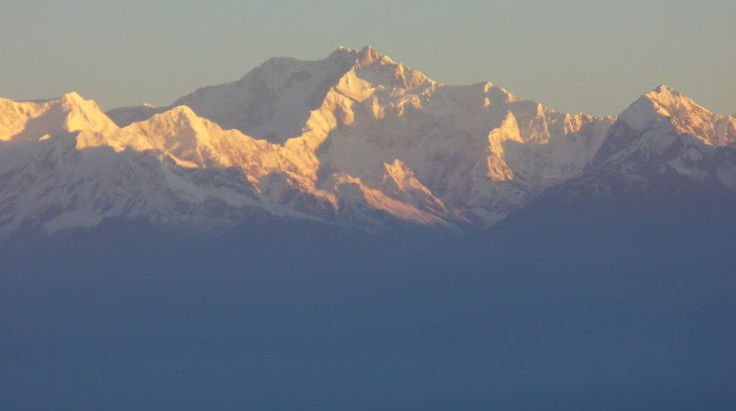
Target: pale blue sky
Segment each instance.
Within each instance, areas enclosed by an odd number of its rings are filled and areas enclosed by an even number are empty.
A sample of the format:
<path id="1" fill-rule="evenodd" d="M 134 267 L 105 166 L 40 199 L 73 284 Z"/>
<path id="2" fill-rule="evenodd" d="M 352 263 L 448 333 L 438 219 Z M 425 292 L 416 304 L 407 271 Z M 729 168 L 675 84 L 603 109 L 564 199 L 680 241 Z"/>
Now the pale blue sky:
<path id="1" fill-rule="evenodd" d="M 422 71 L 439 81 L 454 85 L 489 80 L 521 96 L 538 100 L 561 110 L 617 114 L 643 92 L 663 82 L 679 89 L 716 112 L 736 113 L 736 0 L 699 0 L 540 1 L 520 0 L 496 1 L 456 0 L 437 5 L 418 0 L 295 1 L 291 0 L 213 1 L 157 0 L 66 0 L 62 1 L 0 0 L 0 96 L 18 99 L 46 98 L 73 90 L 98 101 L 104 108 L 143 103 L 166 104 L 200 86 L 234 80 L 272 56 L 291 56 L 304 59 L 322 59 L 340 44 L 355 48 L 370 44 L 394 58 Z"/>

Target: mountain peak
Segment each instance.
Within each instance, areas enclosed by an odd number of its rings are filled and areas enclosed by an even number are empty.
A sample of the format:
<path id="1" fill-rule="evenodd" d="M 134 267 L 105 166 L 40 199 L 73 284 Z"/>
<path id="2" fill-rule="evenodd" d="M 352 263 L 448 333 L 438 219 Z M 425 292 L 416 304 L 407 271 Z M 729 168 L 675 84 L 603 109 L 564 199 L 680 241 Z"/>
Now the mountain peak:
<path id="1" fill-rule="evenodd" d="M 661 85 L 644 94 L 619 115 L 619 120 L 609 130 L 603 144 L 597 154 L 593 162 L 599 162 L 618 153 L 628 153 L 644 150 L 649 157 L 654 153 L 666 153 L 671 156 L 683 150 L 679 147 L 699 148 L 705 146 L 726 146 L 736 142 L 736 118 L 715 114 L 682 93 L 666 85 Z"/>
<path id="2" fill-rule="evenodd" d="M 340 45 L 330 54 L 342 54 L 346 53 L 355 54 L 357 55 L 359 51 L 344 45 Z"/>
<path id="3" fill-rule="evenodd" d="M 112 128 L 116 128 L 111 119 L 104 113 L 94 100 L 89 100 L 84 98 L 76 92 L 69 92 L 64 94 L 57 100 L 51 100 L 58 105 L 58 109 L 63 113 L 59 119 L 63 118 L 65 126 L 69 131 L 92 130 L 98 130 Z"/>
<path id="4" fill-rule="evenodd" d="M 60 96 L 60 100 L 63 102 L 79 102 L 86 101 L 80 94 L 74 91 L 71 91 Z"/>
<path id="5" fill-rule="evenodd" d="M 85 109 L 86 108 L 97 108 L 97 104 L 92 100 L 88 100 L 82 97 L 79 93 L 73 91 L 61 95 L 58 99 L 59 104 L 68 109 L 73 108 Z"/>
<path id="6" fill-rule="evenodd" d="M 192 119 L 193 118 L 198 117 L 194 111 L 190 107 L 186 105 L 178 105 L 158 115 L 164 115 L 168 114 L 173 116 Z"/>
<path id="7" fill-rule="evenodd" d="M 681 94 L 680 92 L 671 87 L 666 84 L 662 83 L 657 86 L 653 91 L 653 92 L 660 93 L 676 93 Z"/>
<path id="8" fill-rule="evenodd" d="M 643 102 L 638 105 L 645 108 L 644 113 L 650 112 L 650 121 L 657 120 L 674 128 L 676 134 L 688 134 L 708 145 L 728 145 L 736 142 L 736 118 L 713 113 L 684 94 L 665 85 L 661 85 L 653 91 L 646 93 L 642 98 Z M 621 118 L 630 118 L 628 108 Z"/>
<path id="9" fill-rule="evenodd" d="M 76 92 L 72 91 L 64 94 L 57 99 L 49 101 L 59 104 L 64 110 L 69 111 L 85 112 L 89 115 L 104 115 L 104 114 L 95 101 L 90 99 L 86 99 Z"/>
<path id="10" fill-rule="evenodd" d="M 679 91 L 663 84 L 643 95 L 620 115 L 620 119 L 628 124 L 632 129 L 641 131 L 649 127 L 655 122 L 662 121 L 673 124 L 683 133 L 690 132 L 688 124 L 700 123 L 703 117 L 713 117 L 712 113 Z"/>
<path id="11" fill-rule="evenodd" d="M 694 105 L 701 108 L 703 107 L 700 106 L 687 96 L 681 92 L 664 84 L 661 84 L 653 90 L 644 94 L 644 97 L 656 103 L 664 108 L 670 107 L 674 105 Z"/>
<path id="12" fill-rule="evenodd" d="M 369 45 L 367 45 L 362 48 L 358 54 L 358 59 L 357 66 L 365 66 L 373 64 L 377 62 L 385 64 L 391 64 L 395 62 L 392 59 L 385 55 L 379 52 L 373 47 Z"/>
<path id="13" fill-rule="evenodd" d="M 188 106 L 184 105 L 180 105 L 163 112 L 154 115 L 149 119 L 151 123 L 158 127 L 160 132 L 165 130 L 170 134 L 174 134 L 181 130 L 187 129 L 199 134 L 203 134 L 205 129 L 205 119 L 200 117 Z"/>

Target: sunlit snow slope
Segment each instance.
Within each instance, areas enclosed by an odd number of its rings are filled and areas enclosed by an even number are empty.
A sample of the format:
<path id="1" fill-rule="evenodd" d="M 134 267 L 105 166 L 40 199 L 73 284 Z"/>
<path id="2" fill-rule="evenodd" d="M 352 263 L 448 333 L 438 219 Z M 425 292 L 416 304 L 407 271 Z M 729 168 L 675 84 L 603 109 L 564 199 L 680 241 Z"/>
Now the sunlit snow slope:
<path id="1" fill-rule="evenodd" d="M 736 138 L 734 117 L 715 115 L 675 91 L 662 86 L 636 102 L 618 118 L 561 113 L 536 102 L 524 100 L 491 83 L 449 87 L 368 47 L 359 51 L 341 47 L 319 62 L 274 57 L 235 82 L 201 88 L 166 107 L 126 107 L 103 113 L 96 104 L 73 93 L 49 101 L 21 102 L 0 99 L 0 229 L 5 234 L 27 226 L 51 230 L 94 226 L 107 218 L 149 221 L 159 225 L 204 228 L 228 227 L 248 219 L 281 218 L 305 219 L 374 230 L 406 224 L 453 228 L 489 227 L 552 186 L 584 177 L 583 170 L 607 170 L 641 181 L 639 168 L 658 164 L 697 181 L 715 181 L 730 190 L 736 189 L 736 166 L 727 151 Z"/>

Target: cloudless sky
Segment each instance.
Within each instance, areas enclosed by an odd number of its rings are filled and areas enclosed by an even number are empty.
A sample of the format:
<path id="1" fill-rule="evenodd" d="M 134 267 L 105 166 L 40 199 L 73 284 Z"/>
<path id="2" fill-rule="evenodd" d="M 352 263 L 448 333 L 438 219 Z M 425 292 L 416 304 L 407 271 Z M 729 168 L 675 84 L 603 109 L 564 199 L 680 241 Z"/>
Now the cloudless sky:
<path id="1" fill-rule="evenodd" d="M 642 93 L 662 83 L 676 87 L 715 112 L 736 114 L 736 0 L 629 0 L 607 1 L 454 0 L 437 4 L 424 0 L 308 0 L 206 0 L 112 0 L 0 0 L 0 96 L 16 99 L 48 98 L 73 90 L 98 101 L 104 109 L 147 102 L 162 105 L 201 86 L 233 81 L 272 56 L 289 56 L 311 60 L 322 59 L 341 44 L 357 49 L 369 43 L 381 52 L 422 71 L 438 81 L 453 85 L 489 80 L 518 95 L 543 102 L 561 110 L 616 115 Z"/>

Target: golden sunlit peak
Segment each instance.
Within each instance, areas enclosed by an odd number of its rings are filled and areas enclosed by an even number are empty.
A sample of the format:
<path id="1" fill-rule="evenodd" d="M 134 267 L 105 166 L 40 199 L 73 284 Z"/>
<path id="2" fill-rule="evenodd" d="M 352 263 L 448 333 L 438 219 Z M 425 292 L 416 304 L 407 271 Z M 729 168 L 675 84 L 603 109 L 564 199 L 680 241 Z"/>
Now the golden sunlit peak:
<path id="1" fill-rule="evenodd" d="M 665 84 L 659 84 L 655 89 L 650 92 L 645 94 L 651 96 L 655 95 L 658 96 L 684 97 L 686 97 L 682 93 L 675 89 Z"/>
<path id="2" fill-rule="evenodd" d="M 669 107 L 675 105 L 679 105 L 684 104 L 688 106 L 694 106 L 701 107 L 687 96 L 679 91 L 670 87 L 669 85 L 661 84 L 653 90 L 645 94 L 644 97 L 662 106 Z"/>
<path id="3" fill-rule="evenodd" d="M 63 94 L 59 99 L 63 102 L 76 102 L 85 101 L 85 100 L 81 95 L 74 91 Z"/>
<path id="4" fill-rule="evenodd" d="M 377 61 L 389 64 L 394 62 L 393 60 L 377 51 L 375 48 L 370 45 L 366 45 L 361 49 L 359 53 L 358 60 L 360 65 L 368 65 L 372 64 Z"/>
<path id="5" fill-rule="evenodd" d="M 676 91 L 671 87 L 665 84 L 659 84 L 654 90 L 654 91 L 659 92 L 671 92 Z"/>

